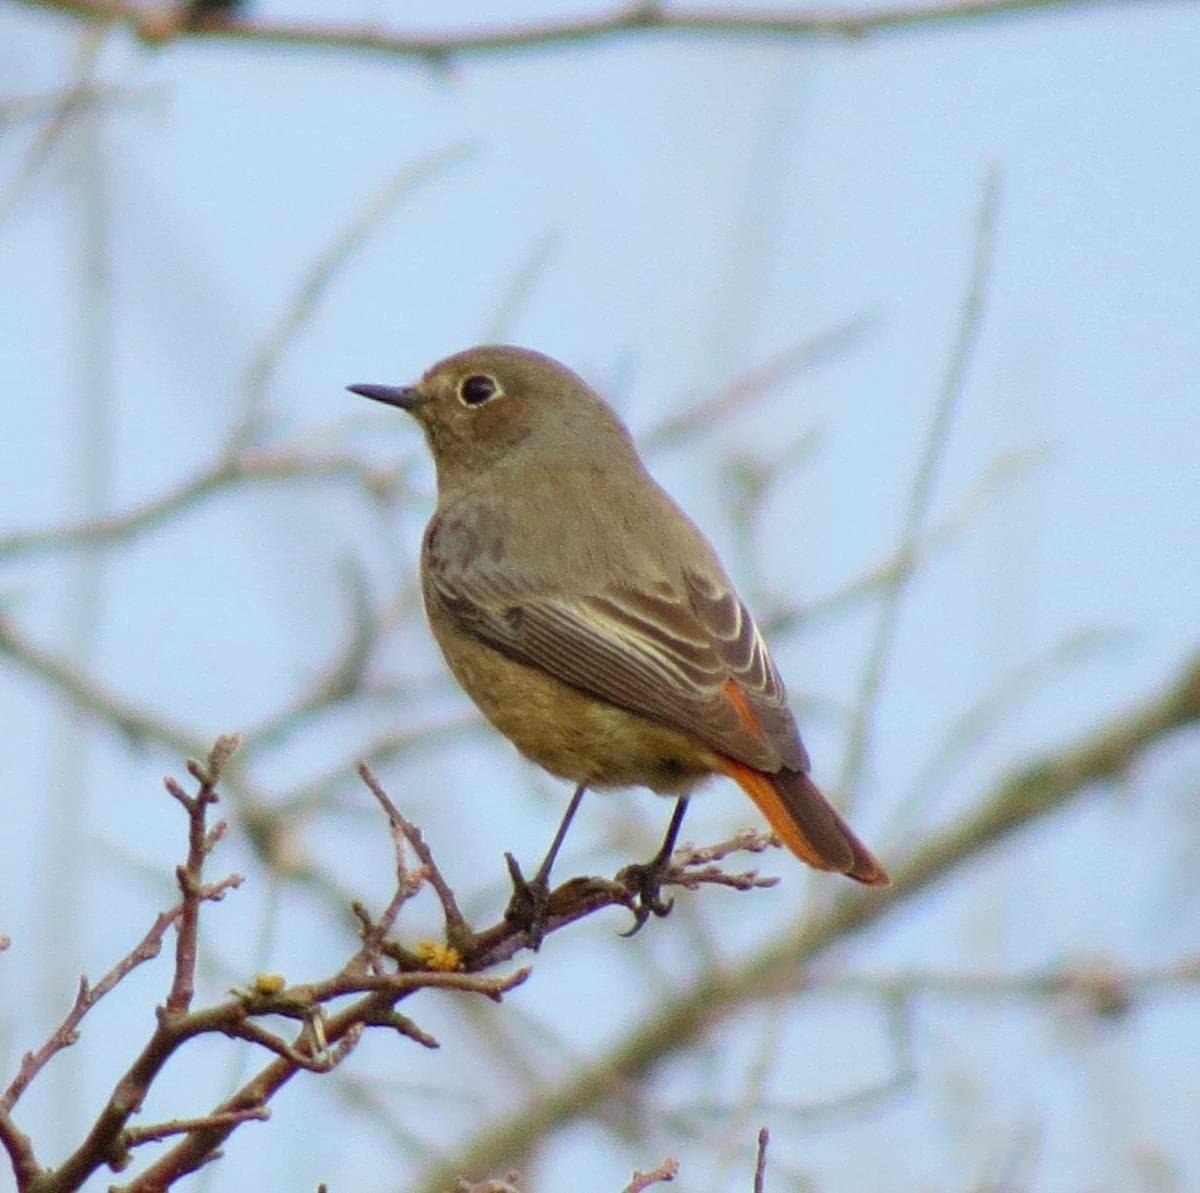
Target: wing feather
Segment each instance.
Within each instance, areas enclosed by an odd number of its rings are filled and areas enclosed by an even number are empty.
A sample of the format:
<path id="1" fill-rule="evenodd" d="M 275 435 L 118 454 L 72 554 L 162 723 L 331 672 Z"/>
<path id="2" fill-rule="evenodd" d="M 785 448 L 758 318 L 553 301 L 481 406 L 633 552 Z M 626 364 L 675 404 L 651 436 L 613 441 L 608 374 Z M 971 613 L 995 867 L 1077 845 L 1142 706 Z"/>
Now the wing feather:
<path id="1" fill-rule="evenodd" d="M 477 556 L 471 568 L 431 568 L 426 575 L 426 594 L 465 629 L 520 662 L 542 669 L 572 686 L 695 735 L 715 749 L 753 767 L 773 772 L 783 766 L 807 772 L 808 758 L 786 701 L 786 692 L 753 619 L 725 580 L 686 570 L 681 587 L 664 579 L 642 588 L 619 583 L 592 594 L 553 595 L 530 589 L 498 568 L 483 566 Z M 745 699 L 741 709 L 727 697 L 725 685 L 732 679 Z"/>

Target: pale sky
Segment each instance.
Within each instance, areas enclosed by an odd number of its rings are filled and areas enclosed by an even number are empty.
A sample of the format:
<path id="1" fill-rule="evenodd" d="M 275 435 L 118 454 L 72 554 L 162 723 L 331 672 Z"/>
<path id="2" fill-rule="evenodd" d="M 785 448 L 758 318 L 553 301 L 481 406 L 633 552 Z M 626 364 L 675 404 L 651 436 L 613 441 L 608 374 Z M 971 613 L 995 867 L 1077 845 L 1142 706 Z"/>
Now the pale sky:
<path id="1" fill-rule="evenodd" d="M 443 72 L 387 57 L 190 42 L 151 53 L 115 31 L 98 56 L 97 77 L 123 94 L 94 133 L 59 140 L 16 191 L 45 121 L 0 124 L 0 383 L 8 396 L 0 536 L 82 514 L 82 472 L 90 461 L 109 512 L 152 498 L 212 460 L 243 401 L 246 373 L 321 256 L 403 169 L 462 146 L 376 222 L 281 355 L 267 391 L 266 440 L 361 450 L 380 461 L 410 458 L 415 498 L 387 522 L 343 486 L 230 495 L 105 556 L 87 665 L 119 692 L 209 737 L 256 723 L 332 658 L 345 627 L 342 565 L 357 558 L 381 601 L 412 573 L 434 482 L 417 430 L 344 394 L 351 381 L 408 382 L 443 354 L 496 336 L 557 355 L 611 396 L 639 435 L 796 341 L 863 318 L 862 335 L 737 418 L 648 456 L 654 472 L 708 531 L 756 609 L 815 603 L 892 552 L 960 321 L 989 173 L 1000 189 L 984 315 L 926 524 L 951 519 L 984 485 L 988 500 L 908 591 L 853 819 L 882 850 L 906 800 L 929 797 L 924 825 L 944 822 L 1025 757 L 1066 742 L 1159 688 L 1196 646 L 1200 609 L 1200 288 L 1199 13 L 1193 4 L 1114 4 L 840 45 L 649 36 L 456 63 Z M 886 1077 L 893 1058 L 877 1008 L 831 994 L 782 1019 L 766 1106 L 749 1114 L 743 1147 L 769 1122 L 779 1189 L 904 1191 L 971 1189 L 1027 1142 L 1038 1193 L 1200 1188 L 1195 993 L 1151 999 L 1120 1024 L 1101 1024 L 1032 1002 L 925 1000 L 914 1016 L 915 1085 L 866 1116 L 813 1125 L 796 1109 Z M 1126 782 L 1019 838 L 829 961 L 839 971 L 1034 971 L 1090 955 L 1145 969 L 1195 952 L 1200 749 L 1193 735 L 1165 748 Z M 73 838 L 88 860 L 65 886 L 84 900 L 67 969 L 101 973 L 161 905 L 180 836 L 158 778 L 181 767 L 166 753 L 96 736 L 77 778 L 62 756 L 63 710 L 44 688 L 0 658 L 8 862 L 0 882 L 0 928 L 15 944 L 0 960 L 0 1005 L 45 1007 L 45 1020 L 0 1013 L 0 1057 L 7 1072 L 51 1021 L 35 891 Z M 482 731 L 388 773 L 479 907 L 496 911 L 503 849 L 536 858 L 567 795 Z M 512 1009 L 542 1040 L 545 1073 L 619 1035 L 646 1010 L 645 966 L 679 984 L 698 964 L 688 919 L 678 913 L 621 951 L 612 914 L 553 939 Z M 211 1187 L 415 1188 L 420 1165 L 379 1126 L 313 1132 L 331 1097 L 300 1081 L 267 1124 L 241 1130 Z M 439 1054 L 372 1040 L 353 1058 L 351 1077 L 400 1085 L 398 1119 L 449 1149 L 521 1091 L 477 1042 L 450 1036 Z M 872 603 L 774 642 L 821 780 L 834 787 L 878 606 Z M 308 977 L 313 937 L 335 959 L 342 929 L 315 901 L 271 921 L 267 880 L 236 833 L 223 867 L 246 869 L 251 890 L 211 914 L 221 942 L 211 993 L 263 967 Z M 630 1147 L 590 1125 L 566 1131 L 543 1157 L 536 1189 L 603 1193 L 673 1152 L 684 1189 L 748 1189 L 749 1177 L 665 1132 Z M 79 50 L 70 21 L 0 3 L 0 104 L 63 90 Z M 1083 632 L 1095 639 L 1040 679 L 942 791 L 912 792 L 957 719 L 1008 676 Z M 757 896 L 703 895 L 706 930 L 727 959 L 802 915 L 812 888 L 781 854 L 766 862 L 785 882 Z M 666 1066 L 647 1097 L 660 1109 L 732 1092 L 769 1033 L 752 1015 L 717 1035 L 712 1054 Z M 71 653 L 71 569 L 41 558 L 4 564 L 3 611 L 37 641 Z M 305 843 L 349 888 L 386 891 L 387 837 L 360 789 L 344 786 L 352 817 L 324 821 Z M 337 762 L 394 718 L 385 704 L 288 740 L 255 774 L 275 794 Z M 83 1052 L 57 1061 L 79 1104 L 56 1113 L 51 1078 L 23 1104 L 23 1129 L 64 1142 L 98 1104 L 124 1053 Z M 467 712 L 416 618 L 379 677 L 425 688 L 428 717 Z M 572 840 L 580 868 L 619 864 L 604 844 L 620 808 L 657 835 L 668 809 L 642 792 L 585 810 Z M 730 459 L 787 457 L 746 543 L 731 515 Z M 694 812 L 688 836 L 703 842 L 754 817 L 738 792 L 720 783 Z M 146 978 L 93 1029 L 140 1040 L 160 986 Z M 271 15 L 403 23 L 405 6 L 279 3 Z M 231 1055 L 213 1045 L 170 1093 L 227 1088 Z M 83 807 L 56 837 L 46 803 L 70 781 Z M 494 19 L 492 5 L 440 4 L 436 28 Z M 455 1021 L 431 999 L 415 1016 L 434 1031 Z M 99 393 L 101 431 L 80 412 Z M 997 460 L 1025 462 L 993 484 Z M 195 1114 L 164 1094 L 161 1114 Z M 509 12 L 579 12 L 550 3 Z"/>

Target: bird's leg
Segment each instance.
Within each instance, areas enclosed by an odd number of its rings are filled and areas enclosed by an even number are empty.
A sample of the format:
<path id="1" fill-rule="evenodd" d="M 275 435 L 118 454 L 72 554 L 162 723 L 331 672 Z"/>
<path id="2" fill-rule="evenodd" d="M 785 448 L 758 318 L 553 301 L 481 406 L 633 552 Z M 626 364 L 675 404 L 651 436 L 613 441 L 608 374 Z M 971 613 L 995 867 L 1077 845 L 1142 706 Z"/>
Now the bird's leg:
<path id="1" fill-rule="evenodd" d="M 648 863 L 626 866 L 617 877 L 636 890 L 637 900 L 632 909 L 635 920 L 633 927 L 621 936 L 630 937 L 639 931 L 652 913 L 659 917 L 667 915 L 675 904 L 673 899 L 663 900 L 661 896 L 661 881 L 670 864 L 676 842 L 688 805 L 688 796 L 682 796 L 678 799 L 662 843 L 657 853 Z"/>
<path id="2" fill-rule="evenodd" d="M 505 912 L 505 921 L 525 931 L 529 947 L 535 951 L 539 950 L 544 932 L 549 902 L 549 878 L 554 863 L 586 790 L 586 785 L 580 784 L 574 792 L 552 842 L 532 880 L 526 880 L 516 859 L 510 852 L 505 855 L 514 891 Z"/>

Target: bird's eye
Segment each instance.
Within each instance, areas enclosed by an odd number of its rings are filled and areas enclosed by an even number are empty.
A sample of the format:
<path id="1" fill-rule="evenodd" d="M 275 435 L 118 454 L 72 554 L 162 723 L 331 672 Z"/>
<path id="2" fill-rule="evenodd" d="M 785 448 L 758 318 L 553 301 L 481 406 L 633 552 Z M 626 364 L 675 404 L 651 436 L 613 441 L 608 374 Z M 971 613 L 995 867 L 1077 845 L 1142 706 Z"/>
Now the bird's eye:
<path id="1" fill-rule="evenodd" d="M 500 385 L 492 377 L 485 375 L 472 375 L 467 377 L 459 384 L 459 396 L 463 403 L 469 406 L 479 406 L 501 393 Z"/>

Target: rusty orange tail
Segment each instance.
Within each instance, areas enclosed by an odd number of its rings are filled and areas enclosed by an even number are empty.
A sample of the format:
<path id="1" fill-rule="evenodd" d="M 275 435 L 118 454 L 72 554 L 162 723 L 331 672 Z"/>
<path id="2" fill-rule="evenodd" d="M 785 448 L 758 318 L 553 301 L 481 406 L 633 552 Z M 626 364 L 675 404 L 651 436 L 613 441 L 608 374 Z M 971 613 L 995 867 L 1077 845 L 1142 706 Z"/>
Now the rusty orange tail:
<path id="1" fill-rule="evenodd" d="M 806 774 L 785 769 L 772 775 L 725 757 L 723 769 L 747 792 L 780 838 L 796 856 L 815 868 L 840 872 L 866 885 L 885 885 L 890 881 L 885 869 L 854 833 Z"/>

